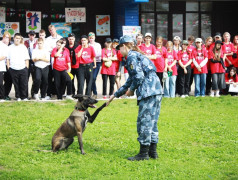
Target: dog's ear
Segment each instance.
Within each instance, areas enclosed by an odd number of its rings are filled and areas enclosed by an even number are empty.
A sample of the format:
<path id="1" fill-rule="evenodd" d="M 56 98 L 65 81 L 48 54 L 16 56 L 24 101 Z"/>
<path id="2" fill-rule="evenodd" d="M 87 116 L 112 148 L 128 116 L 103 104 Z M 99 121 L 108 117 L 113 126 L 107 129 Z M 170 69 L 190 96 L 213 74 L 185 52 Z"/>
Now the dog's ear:
<path id="1" fill-rule="evenodd" d="M 76 94 L 78 95 L 74 95 L 73 98 L 80 100 L 79 101 L 83 100 L 83 95 L 81 94 Z"/>

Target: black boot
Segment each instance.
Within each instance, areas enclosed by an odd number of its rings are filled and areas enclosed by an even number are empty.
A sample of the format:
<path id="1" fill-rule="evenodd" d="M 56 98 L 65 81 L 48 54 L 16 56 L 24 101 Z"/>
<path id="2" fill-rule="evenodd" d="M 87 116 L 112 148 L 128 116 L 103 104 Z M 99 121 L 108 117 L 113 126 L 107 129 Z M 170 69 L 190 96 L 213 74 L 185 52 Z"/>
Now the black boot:
<path id="1" fill-rule="evenodd" d="M 144 145 L 140 144 L 140 151 L 138 155 L 137 153 L 137 155 L 133 157 L 129 157 L 128 160 L 133 161 L 148 160 L 149 160 L 148 151 L 149 153 L 149 146 Z"/>
<path id="2" fill-rule="evenodd" d="M 157 159 L 158 157 L 157 150 L 156 152 L 157 144 L 158 143 L 151 143 L 150 147 L 149 148 L 149 157 L 154 158 L 152 159 Z"/>

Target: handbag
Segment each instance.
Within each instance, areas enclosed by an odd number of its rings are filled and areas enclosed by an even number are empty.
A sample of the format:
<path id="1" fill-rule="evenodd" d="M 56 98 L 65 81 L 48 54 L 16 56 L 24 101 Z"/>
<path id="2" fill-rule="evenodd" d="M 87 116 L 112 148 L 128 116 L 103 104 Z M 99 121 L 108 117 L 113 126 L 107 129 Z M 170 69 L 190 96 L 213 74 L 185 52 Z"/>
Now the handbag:
<path id="1" fill-rule="evenodd" d="M 112 65 L 112 61 L 110 60 L 111 61 L 107 61 L 104 63 L 107 68 L 108 66 L 108 68 Z"/>

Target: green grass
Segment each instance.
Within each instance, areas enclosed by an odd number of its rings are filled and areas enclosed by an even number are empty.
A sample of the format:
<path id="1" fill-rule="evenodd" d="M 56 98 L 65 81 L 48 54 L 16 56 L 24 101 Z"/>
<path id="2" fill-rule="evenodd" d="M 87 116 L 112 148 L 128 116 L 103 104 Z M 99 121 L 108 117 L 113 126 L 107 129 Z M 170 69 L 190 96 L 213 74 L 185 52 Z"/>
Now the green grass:
<path id="1" fill-rule="evenodd" d="M 123 99 L 113 101 L 110 106 L 102 110 L 93 124 L 88 125 L 83 135 L 84 149 L 87 154 L 83 156 L 80 153 L 79 147 L 76 137 L 74 142 L 67 151 L 62 151 L 58 153 L 46 152 L 38 152 L 37 150 L 51 150 L 51 139 L 56 130 L 69 115 L 74 108 L 75 102 L 65 101 L 54 103 L 20 102 L 0 104 L 0 179 L 119 179 L 213 179 L 238 179 L 238 104 L 238 97 L 227 96 L 219 98 L 197 98 L 191 97 L 184 99 L 177 98 L 171 99 L 163 99 L 160 117 L 158 125 L 159 131 L 159 142 L 158 147 L 159 159 L 146 161 L 132 162 L 128 161 L 127 157 L 132 156 L 138 153 L 139 147 L 137 140 L 136 122 L 138 110 L 136 104 L 136 100 L 127 100 Z M 100 101 L 98 107 L 104 102 Z M 91 114 L 94 110 L 90 109 Z"/>

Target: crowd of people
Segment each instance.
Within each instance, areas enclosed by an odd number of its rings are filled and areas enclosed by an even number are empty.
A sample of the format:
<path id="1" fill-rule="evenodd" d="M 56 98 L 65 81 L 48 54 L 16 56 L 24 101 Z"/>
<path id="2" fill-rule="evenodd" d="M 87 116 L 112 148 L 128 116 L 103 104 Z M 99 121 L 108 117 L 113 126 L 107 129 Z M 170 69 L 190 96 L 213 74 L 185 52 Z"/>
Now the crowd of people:
<path id="1" fill-rule="evenodd" d="M 10 32 L 5 32 L 0 43 L 0 101 L 10 100 L 9 94 L 11 90 L 12 84 L 14 85 L 16 101 L 27 101 L 29 97 L 39 100 L 50 100 L 54 94 L 60 100 L 64 98 L 73 100 L 73 95 L 78 94 L 85 94 L 97 98 L 98 94 L 97 87 L 97 77 L 100 71 L 102 78 L 103 86 L 102 95 L 105 100 L 114 94 L 115 83 L 118 90 L 121 86 L 121 76 L 122 68 L 124 67 L 125 81 L 128 77 L 127 69 L 123 65 L 127 59 L 116 48 L 120 40 L 116 39 L 106 38 L 103 49 L 99 43 L 95 42 L 95 33 L 91 32 L 80 37 L 80 43 L 76 42 L 76 36 L 71 32 L 66 39 L 57 34 L 55 27 L 53 25 L 49 25 L 48 29 L 51 35 L 47 39 L 45 30 L 40 30 L 38 39 L 34 30 L 28 33 L 29 39 L 24 42 L 23 37 L 18 32 L 14 35 L 12 43 Z M 214 37 L 207 37 L 204 43 L 202 39 L 189 36 L 187 40 L 181 40 L 180 36 L 175 36 L 172 41 L 165 41 L 160 35 L 156 39 L 155 45 L 152 44 L 152 33 L 138 34 L 134 42 L 134 47 L 152 61 L 156 68 L 156 73 L 160 80 L 164 93 L 164 97 L 174 97 L 177 95 L 182 98 L 188 97 L 191 93 L 191 86 L 194 80 L 195 86 L 195 90 L 194 94 L 196 97 L 208 95 L 217 97 L 228 94 L 235 95 L 237 94 L 229 91 L 230 86 L 238 87 L 238 60 L 237 56 L 238 36 L 235 36 L 232 43 L 230 34 L 226 31 L 223 35 L 216 33 Z M 28 92 L 29 77 L 32 76 L 32 82 L 31 92 Z M 110 84 L 108 93 L 107 88 L 108 79 Z M 76 78 L 77 82 L 77 88 L 74 83 Z M 86 88 L 83 87 L 86 82 Z"/>

